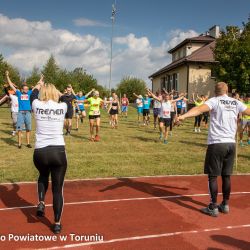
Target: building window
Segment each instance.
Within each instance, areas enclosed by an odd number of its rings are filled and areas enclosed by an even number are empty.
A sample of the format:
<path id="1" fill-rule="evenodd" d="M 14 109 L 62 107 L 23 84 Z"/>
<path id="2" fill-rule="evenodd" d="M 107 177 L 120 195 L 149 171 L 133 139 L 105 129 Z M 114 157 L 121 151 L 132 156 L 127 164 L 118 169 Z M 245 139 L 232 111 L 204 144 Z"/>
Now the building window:
<path id="1" fill-rule="evenodd" d="M 169 75 L 167 75 L 166 80 L 166 89 L 169 93 L 171 90 L 171 76 Z"/>
<path id="2" fill-rule="evenodd" d="M 166 81 L 165 77 L 162 77 L 161 80 L 161 89 L 166 88 Z"/>
<path id="3" fill-rule="evenodd" d="M 213 66 L 211 69 L 211 78 L 215 79 L 216 78 L 216 74 L 215 69 Z"/>
<path id="4" fill-rule="evenodd" d="M 179 73 L 174 73 L 173 76 L 173 86 L 172 84 L 173 88 L 171 88 L 177 91 L 178 91 L 178 83 Z"/>

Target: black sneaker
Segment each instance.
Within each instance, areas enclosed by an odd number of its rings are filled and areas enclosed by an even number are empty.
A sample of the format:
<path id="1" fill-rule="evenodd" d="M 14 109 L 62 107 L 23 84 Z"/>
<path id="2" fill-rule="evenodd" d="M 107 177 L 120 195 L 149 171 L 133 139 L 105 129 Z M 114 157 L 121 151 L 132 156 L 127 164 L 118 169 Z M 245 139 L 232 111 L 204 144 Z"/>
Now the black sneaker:
<path id="1" fill-rule="evenodd" d="M 60 224 L 54 224 L 52 228 L 52 230 L 54 234 L 58 234 L 61 233 L 62 227 L 62 225 Z"/>
<path id="2" fill-rule="evenodd" d="M 21 149 L 22 147 L 22 145 L 18 145 L 18 148 Z"/>
<path id="3" fill-rule="evenodd" d="M 27 144 L 28 149 L 29 148 L 32 148 L 31 144 Z"/>
<path id="4" fill-rule="evenodd" d="M 69 134 L 68 131 L 65 133 L 65 137 L 66 136 Z"/>
<path id="5" fill-rule="evenodd" d="M 229 206 L 230 205 L 226 204 L 221 203 L 218 207 L 218 210 L 222 213 L 228 214 L 229 212 Z"/>
<path id="6" fill-rule="evenodd" d="M 83 123 L 83 118 L 81 118 L 81 123 Z"/>
<path id="7" fill-rule="evenodd" d="M 45 209 L 45 204 L 41 202 L 40 202 L 37 207 L 37 210 L 36 215 L 39 217 L 44 217 L 45 213 L 44 211 Z"/>

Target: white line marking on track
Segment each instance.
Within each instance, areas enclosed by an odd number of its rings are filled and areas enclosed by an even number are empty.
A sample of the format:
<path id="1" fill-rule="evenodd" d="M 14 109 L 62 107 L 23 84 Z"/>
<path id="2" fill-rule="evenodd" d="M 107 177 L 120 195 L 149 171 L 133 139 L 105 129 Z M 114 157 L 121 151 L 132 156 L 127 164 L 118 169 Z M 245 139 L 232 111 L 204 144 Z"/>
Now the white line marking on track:
<path id="1" fill-rule="evenodd" d="M 77 179 L 73 179 L 65 180 L 65 182 L 74 182 L 86 181 L 90 181 L 109 180 L 113 180 L 129 178 L 129 179 L 150 178 L 154 179 L 155 178 L 162 178 L 181 177 L 197 177 L 208 176 L 204 174 L 195 174 L 193 175 L 167 175 L 149 176 L 140 176 L 124 177 L 120 176 L 122 177 L 116 176 L 118 177 L 99 177 L 95 178 Z M 38 182 L 34 181 L 28 181 L 26 182 L 14 182 L 15 185 L 16 184 L 35 184 Z M 239 174 L 235 174 L 231 176 L 250 176 L 250 173 L 243 173 Z M 0 185 L 9 185 L 13 184 L 14 183 L 9 182 L 5 183 L 0 183 Z"/>
<path id="2" fill-rule="evenodd" d="M 131 198 L 118 199 L 102 200 L 97 200 L 87 201 L 71 202 L 67 202 L 63 204 L 65 205 L 81 205 L 86 204 L 105 203 L 119 202 L 128 201 L 140 201 L 147 200 L 166 199 L 170 199 L 186 197 L 196 197 L 209 196 L 209 194 L 189 194 L 185 195 L 180 195 L 160 196 L 143 197 Z M 14 210 L 17 209 L 27 209 L 36 207 L 36 205 L 34 205 L 29 206 L 24 206 L 14 207 L 0 208 L 0 211 Z M 241 195 L 250 194 L 250 190 L 249 192 L 232 192 L 231 195 Z M 54 205 L 53 204 L 46 204 L 46 207 L 50 207 Z M 222 195 L 222 193 L 219 193 L 219 195 Z"/>
<path id="3" fill-rule="evenodd" d="M 242 225 L 230 226 L 218 228 L 213 228 L 200 230 L 196 230 L 177 232 L 166 233 L 160 234 L 148 235 L 129 237 L 123 238 L 119 238 L 95 242 L 88 242 L 72 244 L 65 245 L 61 246 L 57 246 L 49 248 L 46 248 L 48 250 L 59 249 L 71 248 L 80 247 L 91 245 L 104 244 L 114 243 L 118 242 L 131 241 L 139 240 L 156 238 L 169 237 L 179 235 L 190 234 L 194 234 L 207 232 L 214 231 L 228 230 L 244 228 L 250 228 L 250 224 L 245 224 L 247 225 Z M 45 248 L 41 248 L 40 250 L 45 249 Z"/>

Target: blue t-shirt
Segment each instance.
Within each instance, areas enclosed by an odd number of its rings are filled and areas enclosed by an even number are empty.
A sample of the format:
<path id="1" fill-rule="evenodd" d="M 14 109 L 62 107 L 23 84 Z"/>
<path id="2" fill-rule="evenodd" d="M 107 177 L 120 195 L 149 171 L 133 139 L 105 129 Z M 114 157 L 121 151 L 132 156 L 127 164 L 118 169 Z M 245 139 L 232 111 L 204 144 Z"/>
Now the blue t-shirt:
<path id="1" fill-rule="evenodd" d="M 176 102 L 176 104 L 177 108 L 181 109 L 182 107 L 182 100 L 180 100 Z"/>
<path id="2" fill-rule="evenodd" d="M 31 96 L 32 90 L 30 90 L 26 93 L 23 93 L 19 90 L 16 90 L 16 96 L 18 97 L 19 111 L 31 111 L 30 94 Z"/>
<path id="3" fill-rule="evenodd" d="M 76 96 L 76 99 L 79 101 L 83 101 L 87 98 L 85 96 L 79 97 L 81 96 Z M 80 109 L 86 109 L 84 107 L 84 103 L 80 102 L 77 102 Z"/>
<path id="4" fill-rule="evenodd" d="M 142 99 L 143 103 L 143 109 L 150 109 L 150 105 L 152 100 L 151 98 L 144 98 Z"/>

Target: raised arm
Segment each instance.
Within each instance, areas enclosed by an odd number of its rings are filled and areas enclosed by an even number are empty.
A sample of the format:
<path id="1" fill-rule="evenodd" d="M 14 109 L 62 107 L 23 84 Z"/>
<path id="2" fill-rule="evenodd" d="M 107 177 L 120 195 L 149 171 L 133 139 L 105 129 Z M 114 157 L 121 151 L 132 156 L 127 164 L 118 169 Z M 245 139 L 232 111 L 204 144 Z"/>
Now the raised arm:
<path id="1" fill-rule="evenodd" d="M 243 112 L 241 113 L 244 115 L 250 116 L 250 108 L 248 108 Z"/>
<path id="2" fill-rule="evenodd" d="M 149 95 L 154 99 L 160 102 L 163 101 L 155 95 L 148 89 L 147 88 L 148 95 Z"/>
<path id="3" fill-rule="evenodd" d="M 44 84 L 44 77 L 45 76 L 41 75 L 40 79 L 37 84 L 32 90 L 31 96 L 30 97 L 30 102 L 32 106 L 33 101 L 36 99 L 38 99 L 39 92 L 41 88 Z"/>
<path id="4" fill-rule="evenodd" d="M 164 93 L 168 95 L 169 93 L 165 90 L 167 89 L 163 88 Z"/>
<path id="5" fill-rule="evenodd" d="M 133 93 L 133 94 L 136 98 L 140 98 L 139 97 L 137 94 Z"/>
<path id="6" fill-rule="evenodd" d="M 9 71 L 6 71 L 6 75 L 7 81 L 9 85 L 11 88 L 12 89 L 16 92 L 16 90 L 17 90 L 15 86 L 10 79 L 9 75 Z"/>
<path id="7" fill-rule="evenodd" d="M 87 98 L 91 93 L 95 91 L 94 87 L 92 90 L 88 92 L 85 96 Z"/>

